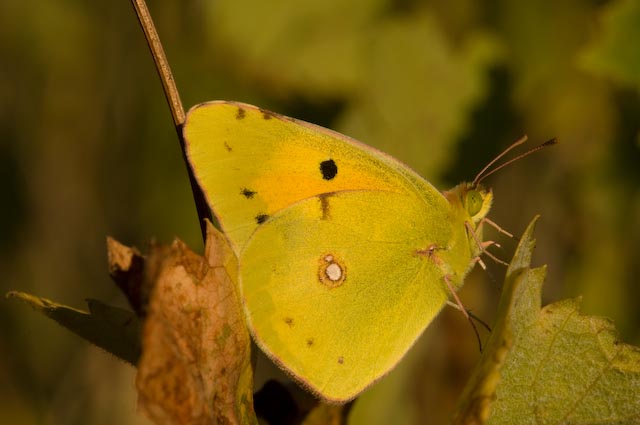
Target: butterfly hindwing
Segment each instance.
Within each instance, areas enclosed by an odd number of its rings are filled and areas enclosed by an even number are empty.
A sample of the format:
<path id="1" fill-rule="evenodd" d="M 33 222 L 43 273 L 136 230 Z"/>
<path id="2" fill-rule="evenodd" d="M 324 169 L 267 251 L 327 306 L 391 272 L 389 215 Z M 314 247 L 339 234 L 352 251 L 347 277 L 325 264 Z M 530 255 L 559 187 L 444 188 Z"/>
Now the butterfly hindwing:
<path id="1" fill-rule="evenodd" d="M 441 239 L 433 238 L 436 220 L 427 220 L 418 203 L 406 194 L 363 190 L 340 192 L 323 200 L 317 197 L 309 198 L 281 211 L 259 228 L 249 241 L 241 259 L 242 295 L 247 317 L 257 342 L 276 363 L 283 364 L 302 383 L 316 393 L 334 401 L 343 401 L 351 398 L 383 375 L 395 365 L 445 303 L 448 293 L 437 265 L 417 255 L 415 251 L 429 241 L 435 243 L 447 241 L 451 236 L 448 232 L 440 232 Z"/>

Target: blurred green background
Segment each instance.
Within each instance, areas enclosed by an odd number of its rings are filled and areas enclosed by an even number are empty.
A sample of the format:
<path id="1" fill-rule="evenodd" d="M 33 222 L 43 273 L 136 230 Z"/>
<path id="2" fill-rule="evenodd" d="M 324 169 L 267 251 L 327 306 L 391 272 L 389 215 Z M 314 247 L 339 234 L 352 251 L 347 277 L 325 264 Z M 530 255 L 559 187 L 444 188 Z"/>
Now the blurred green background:
<path id="1" fill-rule="evenodd" d="M 343 0 L 296 1 L 292 0 L 157 0 L 149 3 L 186 107 L 213 99 L 240 100 L 338 130 L 397 156 L 442 190 L 468 178 L 524 132 L 536 144 L 555 136 L 562 143 L 489 177 L 496 198 L 491 218 L 517 235 L 535 214 L 541 214 L 535 263 L 549 266 L 544 302 L 583 295 L 585 313 L 613 318 L 624 341 L 640 344 L 640 260 L 640 2 L 633 0 L 599 1 Z M 87 2 L 74 0 L 8 0 L 0 3 L 0 185 L 0 241 L 1 293 L 17 288 L 82 309 L 87 296 L 120 306 L 126 303 L 106 274 L 105 235 L 142 248 L 151 237 L 167 243 L 176 235 L 199 251 L 201 244 L 195 209 L 170 115 L 140 28 L 128 0 Z M 76 424 L 148 423 L 135 413 L 134 370 L 13 300 L 0 304 L 0 422 L 16 424 Z M 396 423 L 446 423 L 478 354 L 474 334 L 460 313 L 446 309 L 426 332 L 405 362 L 356 404 L 353 417 Z M 504 270 L 491 264 L 489 274 L 475 270 L 460 293 L 465 306 L 491 323 Z M 509 258 L 516 242 L 489 233 L 504 245 L 500 257 Z"/>

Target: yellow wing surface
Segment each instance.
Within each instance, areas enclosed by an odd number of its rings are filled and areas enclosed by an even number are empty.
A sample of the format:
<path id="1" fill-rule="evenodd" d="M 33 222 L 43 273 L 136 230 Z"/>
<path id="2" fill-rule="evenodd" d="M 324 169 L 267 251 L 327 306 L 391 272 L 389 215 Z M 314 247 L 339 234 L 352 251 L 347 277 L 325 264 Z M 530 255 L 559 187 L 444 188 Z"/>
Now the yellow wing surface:
<path id="1" fill-rule="evenodd" d="M 460 286 L 473 254 L 463 221 L 470 218 L 459 203 L 450 203 L 440 192 L 404 165 L 387 155 L 338 133 L 245 104 L 230 102 L 209 102 L 190 109 L 183 131 L 188 159 L 209 204 L 239 259 L 239 282 L 248 324 L 256 341 L 266 354 L 306 387 L 324 399 L 336 402 L 348 401 L 393 368 L 443 306 L 449 295 L 443 279 L 446 273 Z M 423 252 L 431 246 L 438 246 L 437 261 Z"/>

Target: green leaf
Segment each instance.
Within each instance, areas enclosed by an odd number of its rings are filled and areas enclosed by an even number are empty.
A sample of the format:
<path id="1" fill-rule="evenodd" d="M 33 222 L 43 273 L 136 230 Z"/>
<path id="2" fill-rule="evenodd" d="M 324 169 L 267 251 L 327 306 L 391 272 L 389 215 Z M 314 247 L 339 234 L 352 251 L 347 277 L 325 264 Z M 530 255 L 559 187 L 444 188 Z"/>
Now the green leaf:
<path id="1" fill-rule="evenodd" d="M 257 0 L 206 2 L 209 20 L 207 27 L 211 34 L 211 38 L 221 44 L 214 48 L 218 50 L 231 52 L 230 57 L 240 62 L 241 71 L 272 87 L 278 87 L 289 93 L 293 87 L 313 96 L 324 95 L 341 95 L 359 85 L 359 77 L 363 71 L 368 29 L 372 27 L 376 17 L 384 6 L 384 0 L 358 0 L 346 2 L 339 0 L 300 3 L 294 0 L 275 0 L 266 2 Z"/>
<path id="2" fill-rule="evenodd" d="M 631 86 L 640 90 L 640 55 L 637 48 L 640 44 L 640 3 L 636 0 L 620 0 L 620 1 L 608 3 L 603 10 L 601 17 L 602 28 L 598 36 L 593 40 L 580 57 L 581 64 L 587 69 L 597 74 L 604 75 L 622 84 Z"/>
<path id="3" fill-rule="evenodd" d="M 405 161 L 419 172 L 434 176 L 445 171 L 456 150 L 452 148 L 458 139 L 468 133 L 471 111 L 486 98 L 489 90 L 489 71 L 503 60 L 501 44 L 494 34 L 474 29 L 455 40 L 437 20 L 437 14 L 419 5 L 410 14 L 394 12 L 388 3 L 380 0 L 328 1 L 299 3 L 293 0 L 239 0 L 212 2 L 208 7 L 210 39 L 218 41 L 215 50 L 229 52 L 227 64 L 262 89 L 308 98 L 317 103 L 327 99 L 344 101 L 344 112 L 337 118 L 336 129 Z"/>
<path id="4" fill-rule="evenodd" d="M 140 323 L 135 314 L 131 311 L 107 305 L 98 300 L 88 299 L 87 303 L 89 308 L 88 312 L 75 309 L 46 299 L 22 292 L 14 291 L 7 293 L 7 298 L 19 299 L 81 337 L 121 359 L 134 365 L 136 364 L 140 355 Z"/>
<path id="5" fill-rule="evenodd" d="M 640 349 L 620 342 L 611 321 L 605 319 L 585 316 L 579 313 L 579 300 L 565 300 L 541 308 L 540 296 L 546 268 L 530 268 L 530 261 L 535 241 L 531 238 L 537 217 L 532 222 L 523 236 L 509 268 L 499 310 L 499 318 L 479 365 L 465 390 L 455 419 L 455 423 L 535 423 L 629 423 L 640 421 Z"/>
<path id="6" fill-rule="evenodd" d="M 374 146 L 395 157 L 402 159 L 422 174 L 434 176 L 446 170 L 455 151 L 452 147 L 468 130 L 468 122 L 471 110 L 486 97 L 488 89 L 488 70 L 499 62 L 501 53 L 498 41 L 487 33 L 473 32 L 457 45 L 450 41 L 430 12 L 422 11 L 407 17 L 391 17 L 376 25 L 376 31 L 369 36 L 371 40 L 367 48 L 366 72 L 361 73 L 361 90 L 348 105 L 338 124 L 340 131 Z"/>

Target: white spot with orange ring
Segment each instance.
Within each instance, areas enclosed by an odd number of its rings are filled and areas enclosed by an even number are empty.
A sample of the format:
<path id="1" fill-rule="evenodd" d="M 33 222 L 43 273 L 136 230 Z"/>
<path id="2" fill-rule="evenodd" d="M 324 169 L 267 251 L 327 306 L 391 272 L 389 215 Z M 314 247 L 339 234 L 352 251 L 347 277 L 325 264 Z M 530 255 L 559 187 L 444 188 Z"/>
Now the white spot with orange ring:
<path id="1" fill-rule="evenodd" d="M 335 255 L 331 254 L 325 254 L 320 257 L 318 272 L 318 278 L 321 283 L 329 288 L 335 288 L 343 284 L 346 278 L 346 267 L 343 261 L 337 259 Z"/>

